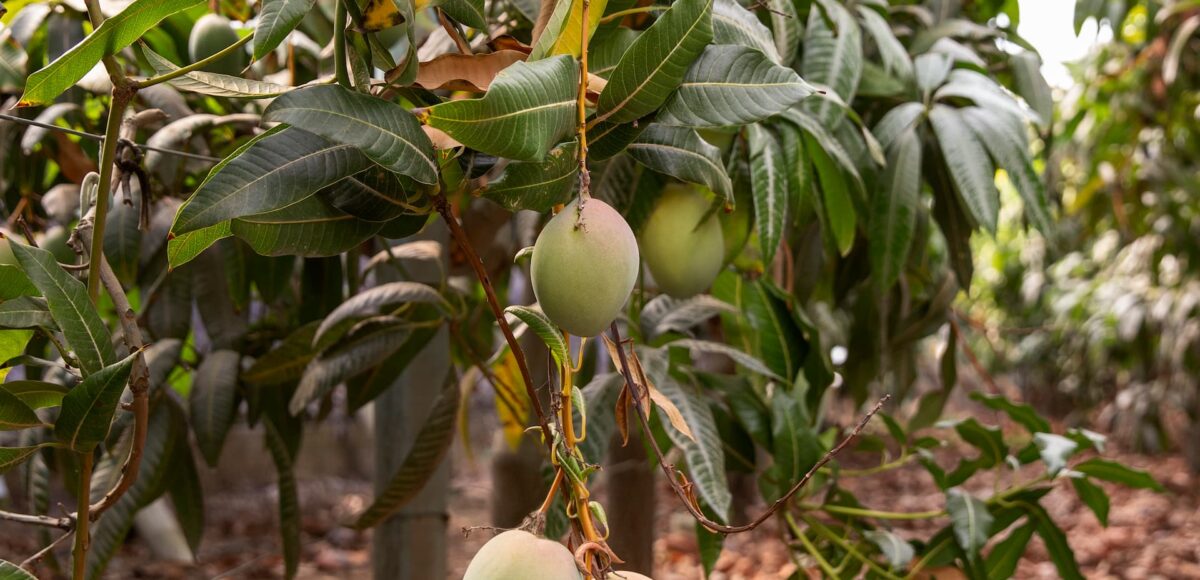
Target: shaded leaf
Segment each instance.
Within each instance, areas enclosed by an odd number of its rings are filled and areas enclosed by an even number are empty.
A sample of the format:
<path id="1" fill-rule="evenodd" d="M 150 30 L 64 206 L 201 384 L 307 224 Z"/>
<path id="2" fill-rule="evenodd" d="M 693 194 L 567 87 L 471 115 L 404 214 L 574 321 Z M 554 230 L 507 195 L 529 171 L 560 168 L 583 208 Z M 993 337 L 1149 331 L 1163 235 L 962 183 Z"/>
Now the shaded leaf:
<path id="1" fill-rule="evenodd" d="M 756 50 L 741 46 L 709 45 L 691 65 L 678 88 L 664 104 L 654 120 L 663 124 L 696 127 L 718 127 L 744 125 L 778 114 L 813 93 L 813 89 L 792 70 L 776 64 Z"/>
<path id="2" fill-rule="evenodd" d="M 899 136 L 888 151 L 888 163 L 883 178 L 882 187 L 874 193 L 870 223 L 871 234 L 869 241 L 872 274 L 878 294 L 882 295 L 889 291 L 899 278 L 905 266 L 915 233 L 918 213 L 921 209 L 920 199 L 921 177 L 921 143 L 915 131 L 909 130 Z"/>
<path id="3" fill-rule="evenodd" d="M 384 227 L 384 222 L 373 222 L 362 220 L 331 206 L 314 193 L 271 211 L 234 219 L 231 224 L 230 231 L 260 255 L 269 256 L 293 255 L 309 257 L 333 256 L 353 248 L 377 233 Z"/>
<path id="4" fill-rule="evenodd" d="M 785 160 L 779 143 L 772 133 L 756 124 L 745 127 L 750 155 L 750 170 L 753 193 L 755 219 L 760 250 L 764 264 L 771 264 L 777 249 L 783 237 L 783 231 L 788 219 L 789 194 Z"/>
<path id="5" fill-rule="evenodd" d="M 297 485 L 293 469 L 294 459 L 283 434 L 270 418 L 264 421 L 266 445 L 276 466 L 278 494 L 279 524 L 285 568 L 285 577 L 289 579 L 294 578 L 298 570 L 300 555 L 301 516 Z"/>
<path id="6" fill-rule="evenodd" d="M 884 555 L 891 567 L 897 570 L 904 570 L 912 560 L 915 554 L 914 548 L 910 543 L 894 533 L 881 529 L 863 531 L 865 537 L 877 546 Z"/>
<path id="7" fill-rule="evenodd" d="M 385 306 L 406 303 L 429 303 L 438 305 L 444 311 L 449 309 L 449 305 L 436 289 L 428 285 L 414 282 L 401 281 L 389 283 L 370 288 L 357 294 L 341 304 L 326 316 L 317 329 L 312 341 L 314 347 L 323 342 L 326 334 L 346 322 L 380 314 Z M 333 338 L 334 340 L 349 328 L 345 328 Z"/>
<path id="8" fill-rule="evenodd" d="M 33 409 L 23 400 L 13 393 L 7 390 L 0 390 L 0 431 L 19 430 L 41 425 L 42 423 Z"/>
<path id="9" fill-rule="evenodd" d="M 1102 526 L 1107 527 L 1110 504 L 1110 500 L 1108 494 L 1100 487 L 1096 485 L 1085 477 L 1072 477 L 1071 482 L 1079 498 L 1094 514 Z"/>
<path id="10" fill-rule="evenodd" d="M 524 209 L 540 212 L 547 212 L 555 205 L 567 202 L 574 189 L 580 164 L 576 158 L 577 142 L 572 141 L 555 147 L 542 162 L 525 162 L 519 161 L 510 163 L 498 179 L 486 185 L 482 190 L 482 196 L 498 203 L 506 209 L 513 212 Z"/>
<path id="11" fill-rule="evenodd" d="M 120 398 L 130 374 L 135 353 L 119 362 L 104 368 L 86 377 L 66 394 L 62 401 L 60 414 L 54 425 L 56 436 L 73 450 L 80 452 L 90 452 L 107 437 Z"/>
<path id="12" fill-rule="evenodd" d="M 42 298 L 30 296 L 20 296 L 0 303 L 0 328 L 45 328 L 49 330 L 54 330 L 58 328 L 49 310 L 46 300 Z"/>
<path id="13" fill-rule="evenodd" d="M 45 443 L 41 445 L 18 447 L 0 447 L 0 475 L 22 463 L 41 448 L 47 446 Z"/>
<path id="14" fill-rule="evenodd" d="M 0 383 L 0 391 L 12 395 L 33 410 L 58 406 L 69 389 L 61 384 L 35 380 L 19 380 L 4 383 Z"/>
<path id="15" fill-rule="evenodd" d="M 999 196 L 994 183 L 994 168 L 982 145 L 971 132 L 959 111 L 939 103 L 933 107 L 928 115 L 954 185 L 955 190 L 977 224 L 990 232 L 995 232 L 999 210 Z"/>
<path id="16" fill-rule="evenodd" d="M 293 89 L 292 88 L 274 83 L 215 73 L 200 71 L 194 71 L 175 78 L 167 83 L 179 90 L 203 95 L 252 99 L 277 97 Z M 142 45 L 142 51 L 147 60 L 158 75 L 170 73 L 180 68 L 169 60 Z"/>
<path id="17" fill-rule="evenodd" d="M 747 369 L 759 374 L 783 382 L 787 382 L 783 378 L 776 374 L 761 361 L 751 355 L 736 349 L 723 343 L 711 341 L 694 339 L 679 339 L 669 342 L 666 346 L 676 348 L 686 348 L 693 353 L 710 354 L 716 354 L 726 356 Z"/>
<path id="18" fill-rule="evenodd" d="M 275 49 L 313 8 L 315 0 L 264 0 L 261 4 L 256 27 L 254 31 L 253 48 L 253 58 L 258 61 Z"/>
<path id="19" fill-rule="evenodd" d="M 305 370 L 298 387 L 293 395 L 288 408 L 292 415 L 298 415 L 312 401 L 319 399 L 345 380 L 362 373 L 382 362 L 399 349 L 410 334 L 408 328 L 392 323 L 382 322 L 353 334 L 333 348 L 311 361 Z"/>
<path id="20" fill-rule="evenodd" d="M 1035 530 L 1035 523 L 1028 523 L 1015 529 L 1003 540 L 995 545 L 985 559 L 985 565 L 988 580 L 1000 580 L 1012 578 L 1015 573 L 1018 564 Z"/>
<path id="21" fill-rule="evenodd" d="M 627 149 L 628 154 L 638 162 L 653 170 L 688 182 L 701 184 L 723 196 L 728 204 L 734 203 L 732 185 L 724 167 L 719 149 L 705 141 L 692 129 L 651 124 Z"/>
<path id="22" fill-rule="evenodd" d="M 985 545 L 989 537 L 989 529 L 993 522 L 993 517 L 988 511 L 985 503 L 957 488 L 948 490 L 946 508 L 951 518 L 955 538 L 958 544 L 967 554 L 969 559 L 973 560 L 978 558 L 980 549 Z"/>
<path id="23" fill-rule="evenodd" d="M 305 369 L 316 353 L 312 346 L 319 322 L 314 321 L 295 330 L 277 346 L 259 358 L 241 375 L 241 379 L 250 386 L 259 387 L 279 386 L 297 380 L 302 376 Z"/>
<path id="24" fill-rule="evenodd" d="M 189 419 L 196 437 L 197 446 L 210 467 L 216 467 L 225 439 L 237 413 L 237 391 L 241 357 L 239 353 L 229 350 L 217 350 L 206 356 L 195 372 L 189 397 Z"/>
<path id="25" fill-rule="evenodd" d="M 554 323 L 538 308 L 515 305 L 506 308 L 505 313 L 514 316 L 534 331 L 547 347 L 557 363 L 561 365 L 568 363 L 570 358 L 569 347 L 562 334 Z"/>
<path id="26" fill-rule="evenodd" d="M 1155 491 L 1164 491 L 1163 487 L 1148 472 L 1122 465 L 1113 461 L 1099 458 L 1092 458 L 1073 467 L 1073 471 L 1078 471 L 1094 478 L 1121 484 L 1130 487 L 1138 489 L 1151 489 Z"/>

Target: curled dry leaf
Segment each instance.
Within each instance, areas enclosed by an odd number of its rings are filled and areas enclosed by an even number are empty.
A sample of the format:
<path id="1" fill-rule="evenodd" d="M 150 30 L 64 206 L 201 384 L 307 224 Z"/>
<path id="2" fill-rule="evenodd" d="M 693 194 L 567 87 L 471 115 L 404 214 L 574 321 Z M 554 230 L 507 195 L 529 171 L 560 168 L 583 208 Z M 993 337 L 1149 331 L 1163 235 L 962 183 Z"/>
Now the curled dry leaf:
<path id="1" fill-rule="evenodd" d="M 427 89 L 444 89 L 480 92 L 485 91 L 499 72 L 516 62 L 523 61 L 528 57 L 525 53 L 514 50 L 501 50 L 488 54 L 465 54 L 447 53 L 420 64 L 415 83 Z"/>
<path id="2" fill-rule="evenodd" d="M 650 399 L 667 417 L 672 426 L 683 435 L 695 442 L 695 438 L 681 413 L 674 403 L 659 391 L 649 379 L 643 369 L 635 351 L 627 352 L 630 363 L 632 374 L 638 384 L 646 388 Z M 607 335 L 601 335 L 604 341 L 617 372 L 622 374 L 623 368 L 617 351 L 617 347 Z"/>

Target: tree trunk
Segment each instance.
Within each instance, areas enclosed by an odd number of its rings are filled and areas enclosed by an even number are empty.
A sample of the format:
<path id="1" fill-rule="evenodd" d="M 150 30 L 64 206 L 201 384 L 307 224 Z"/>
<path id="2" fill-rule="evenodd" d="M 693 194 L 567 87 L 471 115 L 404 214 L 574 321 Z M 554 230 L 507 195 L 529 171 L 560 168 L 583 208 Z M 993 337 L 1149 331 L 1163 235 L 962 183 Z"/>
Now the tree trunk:
<path id="1" fill-rule="evenodd" d="M 655 484 L 656 470 L 648 463 L 640 432 L 631 427 L 629 444 L 622 448 L 619 434 L 615 435 L 609 449 L 608 463 L 604 470 L 607 494 L 605 508 L 610 526 L 609 545 L 625 563 L 621 565 L 621 569 L 649 575 L 653 574 L 653 555 L 654 527 L 657 502 Z"/>
<path id="2" fill-rule="evenodd" d="M 422 490 L 408 505 L 373 531 L 372 554 L 374 579 L 383 580 L 424 580 L 445 578 L 447 573 L 446 550 L 448 514 L 447 508 L 450 468 L 449 462 L 444 460 Z M 443 327 L 388 390 L 374 401 L 375 455 L 375 489 L 377 494 L 382 492 L 403 461 L 429 412 L 450 371 L 449 340 L 447 329 Z M 421 237 L 447 243 L 446 228 L 439 223 L 430 225 Z M 413 271 L 413 279 L 428 280 L 421 273 Z M 437 276 L 436 269 L 431 274 L 434 281 Z"/>

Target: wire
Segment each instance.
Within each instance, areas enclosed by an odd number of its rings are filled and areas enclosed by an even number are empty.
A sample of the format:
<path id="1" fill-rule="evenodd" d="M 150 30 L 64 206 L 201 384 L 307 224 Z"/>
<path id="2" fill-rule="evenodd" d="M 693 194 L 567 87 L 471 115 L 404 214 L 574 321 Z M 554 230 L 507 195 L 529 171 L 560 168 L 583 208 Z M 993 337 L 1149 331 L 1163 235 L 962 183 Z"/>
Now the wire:
<path id="1" fill-rule="evenodd" d="M 0 113 L 0 119 L 50 130 L 57 131 L 101 142 L 106 138 L 102 135 L 95 134 L 14 116 Z M 220 162 L 221 158 L 136 143 L 122 138 L 121 142 L 145 151 L 153 151 L 166 154 L 213 162 Z"/>

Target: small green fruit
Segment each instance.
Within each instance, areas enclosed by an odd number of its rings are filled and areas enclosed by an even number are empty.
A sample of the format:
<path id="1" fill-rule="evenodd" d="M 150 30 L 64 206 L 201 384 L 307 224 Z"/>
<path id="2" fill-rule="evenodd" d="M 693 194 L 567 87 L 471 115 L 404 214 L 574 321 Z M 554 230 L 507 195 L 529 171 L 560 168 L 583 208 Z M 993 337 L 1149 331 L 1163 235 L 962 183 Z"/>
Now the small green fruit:
<path id="1" fill-rule="evenodd" d="M 499 534 L 489 541 L 474 555 L 462 580 L 580 580 L 581 576 L 571 552 L 560 543 L 538 537 L 525 531 L 513 530 Z"/>
<path id="2" fill-rule="evenodd" d="M 213 55 L 238 41 L 239 37 L 232 27 L 229 20 L 216 14 L 206 14 L 197 20 L 191 31 L 188 45 L 191 62 L 194 63 Z M 243 51 L 239 50 L 205 67 L 206 71 L 235 76 L 240 76 L 245 64 L 245 55 Z"/>
<path id="3" fill-rule="evenodd" d="M 622 216 L 609 205 L 598 199 L 589 199 L 584 204 L 581 212 L 577 210 L 578 200 L 571 202 L 546 224 L 535 243 L 531 267 L 532 287 L 543 312 L 567 333 L 583 337 L 592 337 L 604 331 L 616 316 L 626 301 L 636 281 L 639 261 L 638 245 L 634 234 Z"/>
<path id="4" fill-rule="evenodd" d="M 710 214 L 711 204 L 695 187 L 683 185 L 670 185 L 665 190 L 644 226 L 640 238 L 642 254 L 655 281 L 660 289 L 675 298 L 689 298 L 707 289 L 715 279 L 723 265 L 726 253 L 721 225 L 715 214 Z"/>

